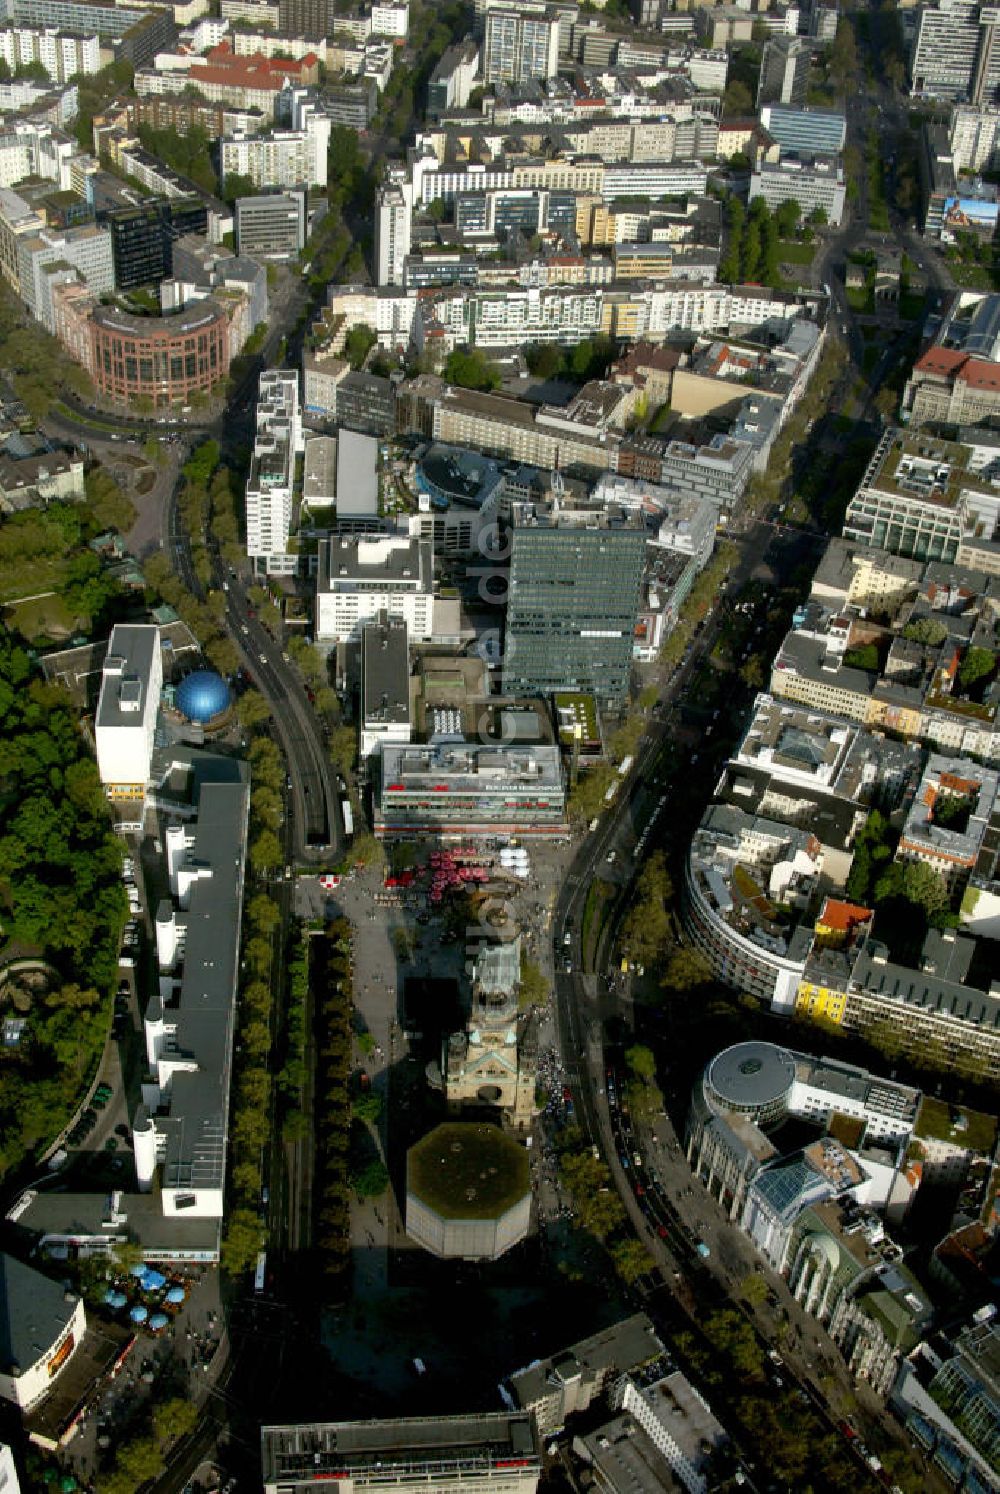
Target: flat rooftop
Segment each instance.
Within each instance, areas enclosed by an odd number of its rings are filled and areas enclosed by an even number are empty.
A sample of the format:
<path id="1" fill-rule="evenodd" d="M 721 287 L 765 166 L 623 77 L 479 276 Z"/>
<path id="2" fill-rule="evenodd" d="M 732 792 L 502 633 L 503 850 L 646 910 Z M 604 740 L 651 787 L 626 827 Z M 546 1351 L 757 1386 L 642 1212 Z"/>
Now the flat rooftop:
<path id="1" fill-rule="evenodd" d="M 910 433 L 896 432 L 873 461 L 872 468 L 863 481 L 862 488 L 887 493 L 900 498 L 928 503 L 945 508 L 954 508 L 964 490 L 982 491 L 995 496 L 997 491 L 988 481 L 970 469 L 971 450 L 968 446 L 919 431 Z"/>
<path id="2" fill-rule="evenodd" d="M 528 1154 L 525 1148 L 494 1126 L 466 1122 L 444 1123 L 410 1148 L 407 1158 L 407 1195 L 414 1194 L 428 1208 L 446 1219 L 496 1219 L 524 1198 L 530 1187 Z"/>
<path id="3" fill-rule="evenodd" d="M 386 744 L 383 748 L 383 784 L 399 783 L 405 788 L 424 791 L 429 779 L 448 780 L 453 792 L 501 790 L 508 785 L 529 785 L 540 790 L 562 788 L 559 748 L 548 744 L 521 747 L 469 742 L 459 744 L 431 746 Z"/>
<path id="4" fill-rule="evenodd" d="M 635 1369 L 655 1359 L 663 1353 L 663 1345 L 647 1315 L 640 1312 L 606 1328 L 544 1360 L 539 1360 L 509 1376 L 510 1388 L 520 1406 L 529 1409 L 560 1389 L 561 1385 L 580 1374 L 592 1377 L 611 1371 L 621 1373 Z"/>
<path id="5" fill-rule="evenodd" d="M 104 672 L 95 723 L 98 729 L 118 727 L 140 727 L 150 708 L 155 712 L 160 702 L 147 700 L 155 657 L 160 647 L 159 629 L 153 624 L 116 624 L 113 629 L 103 667 Z"/>
<path id="6" fill-rule="evenodd" d="M 384 615 L 381 619 L 363 626 L 361 669 L 362 693 L 362 722 L 364 726 L 404 725 L 410 721 L 409 655 L 406 623 L 401 619 L 385 619 Z"/>
<path id="7" fill-rule="evenodd" d="M 175 1071 L 171 1079 L 169 1115 L 156 1117 L 156 1130 L 167 1137 L 162 1186 L 173 1189 L 220 1189 L 224 1183 L 233 1026 L 238 972 L 239 939 L 249 792 L 242 764 L 226 760 L 236 782 L 204 782 L 200 766 L 201 753 L 192 756 L 193 794 L 198 812 L 193 843 L 184 863 L 206 871 L 193 882 L 188 909 L 180 914 L 187 928 L 179 997 L 165 1015 L 177 1025 L 171 1051 L 188 1055 L 196 1067 Z M 160 999 L 155 995 L 148 1006 L 147 1021 L 155 1015 Z M 205 770 L 214 772 L 218 759 L 209 759 Z"/>
<path id="8" fill-rule="evenodd" d="M 331 436 L 312 436 L 305 440 L 302 498 L 304 507 L 327 506 L 333 503 L 336 493 L 338 443 L 336 438 Z"/>
<path id="9" fill-rule="evenodd" d="M 433 577 L 431 542 L 412 537 L 406 538 L 383 536 L 371 537 L 333 537 L 320 543 L 318 578 L 319 593 L 346 589 L 361 590 L 381 590 L 388 584 L 397 590 L 430 591 Z M 349 433 L 341 432 L 341 444 Z M 340 479 L 340 464 L 338 460 L 338 492 Z"/>
<path id="10" fill-rule="evenodd" d="M 338 516 L 363 517 L 375 517 L 378 511 L 378 441 L 374 437 L 343 428 L 339 435 L 337 455 L 337 478 L 336 487 Z"/>
<path id="11" fill-rule="evenodd" d="M 221 1223 L 220 1219 L 163 1214 L 160 1192 L 138 1193 L 83 1192 L 45 1189 L 21 1197 L 16 1206 L 16 1227 L 31 1233 L 39 1243 L 80 1246 L 92 1241 L 138 1241 L 144 1260 L 213 1260 L 218 1258 Z"/>
<path id="12" fill-rule="evenodd" d="M 484 1480 L 497 1461 L 510 1458 L 540 1468 L 540 1452 L 535 1429 L 527 1413 L 499 1413 L 262 1427 L 261 1438 L 264 1484 L 302 1482 L 303 1486 L 347 1470 L 348 1476 L 361 1480 L 369 1471 L 380 1486 L 392 1482 L 390 1470 L 411 1470 L 427 1479 L 430 1490 L 436 1468 L 449 1464 L 449 1484 L 454 1476 L 454 1466 L 481 1471 Z"/>

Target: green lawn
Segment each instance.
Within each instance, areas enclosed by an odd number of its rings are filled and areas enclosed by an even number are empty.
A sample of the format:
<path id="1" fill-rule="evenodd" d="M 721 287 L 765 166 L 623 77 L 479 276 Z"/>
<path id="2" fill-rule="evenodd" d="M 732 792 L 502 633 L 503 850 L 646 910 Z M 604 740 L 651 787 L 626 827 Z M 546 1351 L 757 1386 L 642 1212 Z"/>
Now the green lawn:
<path id="1" fill-rule="evenodd" d="M 951 1142 L 957 1146 L 990 1153 L 995 1143 L 997 1126 L 995 1117 L 959 1106 L 952 1106 L 927 1095 L 922 1102 L 914 1134 L 918 1138 L 932 1138 Z"/>
<path id="2" fill-rule="evenodd" d="M 809 265 L 813 262 L 818 247 L 816 243 L 810 243 L 787 239 L 779 239 L 778 257 L 781 262 Z"/>
<path id="3" fill-rule="evenodd" d="M 56 593 L 49 596 L 38 597 L 34 600 L 17 604 L 9 608 L 5 621 L 13 629 L 20 633 L 26 641 L 31 642 L 42 637 L 59 641 L 72 635 L 75 628 L 75 620 L 68 610 L 61 596 Z"/>
<path id="4" fill-rule="evenodd" d="M 43 556 L 30 559 L 19 559 L 16 570 L 0 566 L 0 604 L 11 603 L 22 597 L 30 597 L 40 593 L 58 590 L 62 582 L 65 562 L 62 556 Z"/>

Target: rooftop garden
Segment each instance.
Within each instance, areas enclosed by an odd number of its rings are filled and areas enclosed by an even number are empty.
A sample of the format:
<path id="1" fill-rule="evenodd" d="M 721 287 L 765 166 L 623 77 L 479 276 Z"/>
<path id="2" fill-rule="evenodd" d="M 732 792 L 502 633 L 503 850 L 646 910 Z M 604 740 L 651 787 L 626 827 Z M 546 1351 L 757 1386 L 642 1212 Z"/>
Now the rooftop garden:
<path id="1" fill-rule="evenodd" d="M 968 1150 L 986 1153 L 991 1152 L 996 1141 L 997 1125 L 996 1117 L 959 1106 L 953 1106 L 933 1097 L 925 1096 L 919 1110 L 914 1133 L 916 1138 L 939 1140 Z"/>

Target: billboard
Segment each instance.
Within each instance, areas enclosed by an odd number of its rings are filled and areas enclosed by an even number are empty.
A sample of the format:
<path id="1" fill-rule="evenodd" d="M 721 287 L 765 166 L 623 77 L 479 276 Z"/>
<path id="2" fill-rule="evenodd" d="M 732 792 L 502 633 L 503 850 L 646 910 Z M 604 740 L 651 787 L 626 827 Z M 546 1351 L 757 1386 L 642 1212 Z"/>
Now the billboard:
<path id="1" fill-rule="evenodd" d="M 942 237 L 963 231 L 994 232 L 997 226 L 1000 203 L 974 198 L 951 197 L 945 200 L 943 214 Z"/>

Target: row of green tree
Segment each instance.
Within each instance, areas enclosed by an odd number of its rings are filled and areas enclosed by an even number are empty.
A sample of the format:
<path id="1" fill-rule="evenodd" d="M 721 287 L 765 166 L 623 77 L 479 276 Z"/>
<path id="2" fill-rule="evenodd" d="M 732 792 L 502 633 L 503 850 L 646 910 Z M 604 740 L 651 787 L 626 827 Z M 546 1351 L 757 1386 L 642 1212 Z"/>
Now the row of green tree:
<path id="1" fill-rule="evenodd" d="M 90 398 L 93 393 L 92 381 L 84 368 L 73 359 L 56 337 L 52 336 L 25 308 L 6 281 L 0 280 L 0 364 L 33 421 L 43 420 L 61 391 L 82 398 Z"/>
<path id="2" fill-rule="evenodd" d="M 755 198 L 746 209 L 736 196 L 730 196 L 725 203 L 726 233 L 726 248 L 719 265 L 718 276 L 720 282 L 730 284 L 744 282 L 780 287 L 781 238 L 788 239 L 796 232 L 803 211 L 798 202 L 790 199 L 771 210 L 763 198 Z M 810 225 L 821 225 L 828 220 L 823 208 L 815 208 L 807 220 Z"/>
<path id="3" fill-rule="evenodd" d="M 173 1443 L 193 1430 L 199 1418 L 198 1407 L 190 1400 L 175 1395 L 141 1412 L 134 1422 L 130 1434 L 117 1444 L 109 1469 L 98 1473 L 96 1485 L 98 1494 L 131 1494 L 166 1472 L 166 1451 Z"/>
<path id="4" fill-rule="evenodd" d="M 158 128 L 145 124 L 139 124 L 138 135 L 143 147 L 202 190 L 212 194 L 217 193 L 219 186 L 211 160 L 212 141 L 206 130 L 195 125 L 182 134 L 172 127 Z"/>
<path id="5" fill-rule="evenodd" d="M 234 1050 L 236 1058 L 230 1117 L 230 1199 L 222 1245 L 222 1265 L 233 1276 L 241 1275 L 252 1267 L 265 1238 L 260 1212 L 263 1185 L 262 1160 L 271 1135 L 270 1115 L 275 941 L 282 921 L 278 904 L 262 890 L 249 896 L 245 910 L 242 961 L 245 978 L 240 994 Z M 261 734 L 252 741 L 249 754 L 252 787 L 250 807 L 251 866 L 260 874 L 258 847 L 262 839 L 269 850 L 272 840 L 281 853 L 277 837 L 285 766 L 278 747 L 270 737 Z"/>
<path id="6" fill-rule="evenodd" d="M 352 1101 L 348 1085 L 353 1053 L 353 976 L 349 923 L 343 920 L 329 926 L 324 937 L 313 940 L 316 1063 L 315 1166 L 313 1194 L 314 1240 L 324 1277 L 334 1292 L 339 1292 L 350 1265 L 351 1240 L 350 1217 Z"/>
<path id="7" fill-rule="evenodd" d="M 0 921 L 6 953 L 37 953 L 53 966 L 57 978 L 48 994 L 32 1003 L 21 1043 L 6 1052 L 0 1070 L 0 1178 L 55 1136 L 69 1119 L 95 1070 L 107 1036 L 120 941 L 127 910 L 121 880 L 121 854 L 95 764 L 84 745 L 69 697 L 60 686 L 46 683 L 36 673 L 27 653 L 0 629 Z"/>
<path id="8" fill-rule="evenodd" d="M 577 1126 L 569 1126 L 558 1137 L 558 1167 L 562 1184 L 573 1197 L 577 1225 L 606 1249 L 614 1267 L 623 1282 L 629 1285 L 652 1270 L 655 1264 L 647 1249 L 635 1235 L 624 1207 L 615 1189 L 610 1169 L 600 1157 L 595 1155 Z"/>
<path id="9" fill-rule="evenodd" d="M 597 334 L 593 337 L 581 339 L 568 348 L 549 343 L 531 343 L 525 349 L 525 357 L 529 370 L 534 376 L 544 379 L 563 379 L 582 384 L 592 379 L 604 378 L 618 351 L 615 342 L 605 334 Z"/>

